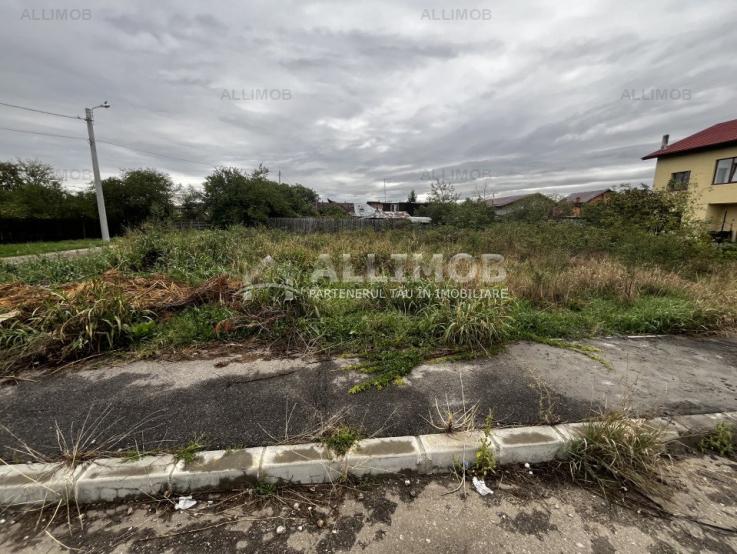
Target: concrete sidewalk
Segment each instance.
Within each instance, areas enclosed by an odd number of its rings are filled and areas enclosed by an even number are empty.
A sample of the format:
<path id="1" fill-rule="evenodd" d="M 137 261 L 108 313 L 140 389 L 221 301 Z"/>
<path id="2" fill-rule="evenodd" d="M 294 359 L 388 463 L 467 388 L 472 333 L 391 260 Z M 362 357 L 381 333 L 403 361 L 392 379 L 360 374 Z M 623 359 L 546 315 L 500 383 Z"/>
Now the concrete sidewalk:
<path id="1" fill-rule="evenodd" d="M 51 454 L 57 452 L 55 422 L 66 435 L 79 430 L 89 411 L 92 419 L 104 409 L 111 410 L 96 440 L 130 429 L 150 417 L 143 431 L 116 445 L 121 448 L 175 448 L 198 436 L 206 449 L 259 446 L 303 435 L 301 442 L 310 442 L 306 436 L 320 427 L 320 421 L 340 413 L 348 424 L 361 428 L 364 435 L 391 436 L 416 435 L 436 432 L 428 421 L 437 399 L 442 408 L 447 402 L 453 409 L 478 402 L 479 426 L 487 412 L 492 411 L 498 426 L 577 421 L 605 408 L 631 407 L 635 414 L 660 415 L 737 411 L 737 341 L 720 338 L 661 337 L 657 338 L 615 338 L 590 341 L 614 369 L 570 350 L 529 343 L 517 343 L 493 358 L 457 363 L 427 364 L 414 369 L 405 385 L 351 395 L 346 391 L 363 377 L 342 369 L 350 360 L 255 359 L 251 356 L 177 362 L 149 361 L 65 374 L 0 387 L 0 422 L 38 451 Z M 21 460 L 12 451 L 18 442 L 0 430 L 1 457 Z"/>
<path id="2" fill-rule="evenodd" d="M 0 258 L 0 263 L 5 263 L 14 265 L 30 261 L 41 258 L 74 258 L 98 252 L 104 249 L 104 245 L 99 247 L 83 248 L 79 249 L 67 250 L 38 254 L 18 256 L 4 257 Z"/>
<path id="3" fill-rule="evenodd" d="M 421 553 L 554 552 L 608 553 L 733 552 L 737 549 L 737 465 L 721 458 L 698 457 L 676 460 L 666 476 L 674 492 L 666 508 L 677 516 L 656 514 L 636 503 L 629 493 L 622 493 L 628 507 L 606 501 L 591 490 L 583 489 L 533 466 L 532 475 L 522 466 L 505 468 L 486 480 L 495 493 L 481 498 L 469 483 L 466 498 L 457 489 L 459 482 L 449 477 L 401 476 L 343 486 L 293 486 L 280 490 L 277 497 L 258 497 L 248 491 L 231 495 L 213 494 L 195 495 L 196 505 L 185 511 L 173 511 L 174 500 L 82 507 L 80 519 L 75 507 L 69 524 L 64 507 L 52 522 L 50 509 L 40 517 L 38 513 L 3 513 L 0 522 L 0 550 L 26 553 L 67 551 L 62 545 L 79 552 L 195 553 L 208 552 L 284 553 L 309 552 Z"/>

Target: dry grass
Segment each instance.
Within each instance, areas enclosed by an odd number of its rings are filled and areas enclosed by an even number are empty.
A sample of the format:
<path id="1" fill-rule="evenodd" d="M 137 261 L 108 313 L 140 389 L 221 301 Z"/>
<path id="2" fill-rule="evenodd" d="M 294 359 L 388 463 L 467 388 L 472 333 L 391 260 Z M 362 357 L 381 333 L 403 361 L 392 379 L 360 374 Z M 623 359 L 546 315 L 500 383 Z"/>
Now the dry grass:
<path id="1" fill-rule="evenodd" d="M 77 425 L 73 422 L 68 431 L 61 428 L 56 420 L 54 424 L 57 450 L 53 453 L 44 453 L 32 447 L 24 440 L 4 425 L 0 425 L 2 429 L 16 441 L 17 445 L 8 449 L 18 457 L 33 462 L 48 463 L 61 462 L 71 467 L 75 467 L 85 461 L 103 457 L 112 457 L 120 455 L 120 446 L 133 440 L 137 442 L 138 436 L 143 443 L 145 433 L 156 429 L 159 425 L 155 423 L 159 416 L 159 411 L 145 418 L 134 425 L 123 430 L 117 430 L 124 417 L 112 417 L 112 408 L 108 406 L 95 413 L 95 408 L 91 407 L 82 421 Z M 0 460 L 3 463 L 9 463 L 4 460 Z"/>
<path id="2" fill-rule="evenodd" d="M 497 224 L 481 231 L 437 229 L 299 235 L 247 228 L 190 232 L 146 229 L 116 241 L 108 256 L 84 275 L 99 273 L 95 277 L 49 287 L 18 284 L 0 285 L 0 359 L 0 372 L 15 376 L 20 368 L 37 363 L 57 366 L 109 351 L 131 351 L 152 356 L 163 348 L 180 348 L 203 341 L 248 338 L 279 351 L 349 353 L 368 360 L 357 369 L 370 374 L 367 383 L 354 387 L 353 392 L 400 382 L 423 358 L 439 353 L 489 353 L 507 340 L 545 338 L 577 339 L 607 333 L 672 333 L 734 328 L 737 323 L 737 280 L 733 279 L 735 263 L 709 246 L 678 236 L 623 235 L 592 227 Z M 434 296 L 425 299 L 311 300 L 300 294 L 285 302 L 283 290 L 260 290 L 246 302 L 240 293 L 244 275 L 268 255 L 276 261 L 272 271 L 262 273 L 260 281 L 285 284 L 285 276 L 298 288 L 308 286 L 318 255 L 330 255 L 340 275 L 342 253 L 349 253 L 356 272 L 362 273 L 369 253 L 375 255 L 377 272 L 390 276 L 394 271 L 393 253 L 408 253 L 407 275 L 412 273 L 413 253 L 440 254 L 447 260 L 458 252 L 481 253 L 498 252 L 506 256 L 507 283 L 514 300 L 507 303 L 472 299 L 451 300 Z M 45 283 L 77 278 L 82 273 L 65 262 L 56 267 L 23 266 L 3 275 Z M 459 285 L 426 277 L 411 283 L 429 290 Z M 463 285 L 471 289 L 490 286 L 477 280 Z M 52 306 L 60 297 L 68 309 L 59 311 Z M 57 328 L 38 328 L 56 318 Z M 188 308 L 203 308 L 203 314 L 188 314 Z M 99 296 L 116 298 L 116 306 Z"/>
<path id="3" fill-rule="evenodd" d="M 437 397 L 435 400 L 435 413 L 430 409 L 428 418 L 423 418 L 433 429 L 447 433 L 452 433 L 462 431 L 472 431 L 475 427 L 479 403 L 477 402 L 470 406 L 466 406 L 465 391 L 461 372 L 459 376 L 461 395 L 461 407 L 453 409 L 446 393 L 445 398 L 445 406 L 441 409 Z"/>
<path id="4" fill-rule="evenodd" d="M 643 420 L 631 419 L 622 413 L 610 413 L 584 425 L 580 432 L 581 436 L 570 445 L 568 454 L 571 474 L 574 479 L 579 479 L 597 485 L 605 494 L 617 488 L 639 492 L 647 497 L 654 496 L 664 497 L 669 492 L 662 479 L 663 470 L 668 460 L 666 453 L 663 431 Z"/>
<path id="5" fill-rule="evenodd" d="M 607 256 L 602 256 L 594 258 L 572 258 L 564 262 L 556 271 L 547 266 L 540 267 L 540 260 L 521 262 L 509 261 L 511 267 L 508 271 L 510 291 L 516 296 L 527 299 L 539 304 L 556 305 L 567 305 L 576 300 L 599 297 L 609 297 L 625 302 L 630 302 L 644 295 L 660 296 L 669 294 L 704 295 L 708 292 L 724 290 L 713 286 L 727 284 L 725 279 L 713 276 L 693 282 L 675 273 L 655 267 L 651 268 L 643 267 L 631 268 Z M 730 287 L 732 293 L 737 295 L 737 289 L 734 285 Z"/>

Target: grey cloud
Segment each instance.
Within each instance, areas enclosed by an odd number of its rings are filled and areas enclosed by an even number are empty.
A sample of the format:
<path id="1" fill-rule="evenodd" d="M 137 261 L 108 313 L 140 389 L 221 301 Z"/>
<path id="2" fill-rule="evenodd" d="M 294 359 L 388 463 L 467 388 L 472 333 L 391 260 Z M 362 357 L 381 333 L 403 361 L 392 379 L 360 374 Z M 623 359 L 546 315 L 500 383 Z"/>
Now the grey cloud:
<path id="1" fill-rule="evenodd" d="M 102 144 L 99 152 L 104 175 L 115 174 L 121 167 L 154 166 L 170 172 L 182 183 L 201 183 L 210 166 L 230 163 L 251 167 L 261 161 L 292 183 L 298 181 L 336 199 L 358 200 L 383 194 L 383 178 L 392 199 L 426 191 L 428 172 L 449 177 L 463 195 L 473 195 L 484 186 L 496 194 L 526 190 L 569 191 L 651 180 L 654 165 L 639 158 L 658 147 L 660 135 L 669 131 L 674 139 L 736 116 L 737 91 L 732 87 L 737 69 L 732 0 L 709 0 L 695 5 L 665 0 L 640 5 L 639 11 L 623 10 L 616 0 L 541 2 L 498 1 L 491 22 L 422 22 L 422 9 L 447 8 L 440 0 L 365 3 L 228 0 L 206 6 L 193 2 L 99 1 L 89 22 L 19 22 L 23 1 L 9 0 L 0 8 L 0 68 L 3 78 L 2 101 L 74 114 L 107 98 L 114 107 L 97 116 L 98 137 L 166 156 L 160 157 Z M 61 168 L 89 168 L 89 155 L 84 142 L 0 131 L 0 158 L 41 158 Z M 84 127 L 72 120 L 61 120 L 0 108 L 0 126 L 84 137 Z M 622 99 L 624 89 L 687 88 L 693 93 L 689 101 L 641 101 Z M 288 89 L 289 100 L 250 102 L 222 99 L 222 90 L 265 89 Z M 457 7 L 478 7 L 462 0 Z M 169 158 L 185 158 L 204 166 Z"/>

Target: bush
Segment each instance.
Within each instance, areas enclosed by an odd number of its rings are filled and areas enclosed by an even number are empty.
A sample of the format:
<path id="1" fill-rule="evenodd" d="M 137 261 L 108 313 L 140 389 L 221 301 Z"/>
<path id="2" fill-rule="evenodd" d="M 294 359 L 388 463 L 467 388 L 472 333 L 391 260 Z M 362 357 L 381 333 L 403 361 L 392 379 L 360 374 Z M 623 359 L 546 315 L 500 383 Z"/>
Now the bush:
<path id="1" fill-rule="evenodd" d="M 724 422 L 720 422 L 715 429 L 700 441 L 699 447 L 702 452 L 714 452 L 723 457 L 733 457 L 736 451 L 735 444 L 736 439 L 735 434 L 735 425 Z"/>
<path id="2" fill-rule="evenodd" d="M 667 492 L 660 479 L 665 456 L 665 445 L 662 431 L 641 420 L 632 420 L 619 413 L 613 413 L 584 425 L 579 431 L 580 437 L 571 444 L 568 452 L 571 475 L 597 485 L 604 492 L 623 485 L 646 494 L 658 493 L 663 494 Z"/>
<path id="3" fill-rule="evenodd" d="M 453 348 L 463 348 L 486 351 L 504 340 L 511 326 L 508 304 L 503 302 L 497 303 L 486 300 L 466 300 L 455 303 L 445 302 L 430 308 L 425 312 L 426 324 L 431 335 L 438 338 L 447 346 Z"/>
<path id="4" fill-rule="evenodd" d="M 653 234 L 658 234 L 683 230 L 686 218 L 689 200 L 688 194 L 650 190 L 644 184 L 639 187 L 626 187 L 619 191 L 611 193 L 605 202 L 584 206 L 582 213 L 584 220 L 597 226 L 613 229 L 622 228 L 630 229 L 634 227 Z"/>
<path id="5" fill-rule="evenodd" d="M 484 202 L 468 199 L 461 203 L 451 202 L 434 202 L 422 207 L 417 210 L 417 215 L 432 218 L 432 223 L 438 225 L 445 225 L 454 226 L 460 228 L 481 229 L 487 226 L 495 220 L 494 209 Z"/>

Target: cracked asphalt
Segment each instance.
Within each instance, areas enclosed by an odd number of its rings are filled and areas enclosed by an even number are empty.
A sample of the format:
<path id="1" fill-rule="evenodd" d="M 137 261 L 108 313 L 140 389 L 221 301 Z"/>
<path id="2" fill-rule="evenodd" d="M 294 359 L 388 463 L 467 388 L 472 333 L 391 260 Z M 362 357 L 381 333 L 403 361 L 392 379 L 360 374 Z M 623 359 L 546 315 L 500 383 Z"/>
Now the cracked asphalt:
<path id="1" fill-rule="evenodd" d="M 606 338 L 586 342 L 600 349 L 600 354 L 612 367 L 570 350 L 533 343 L 515 343 L 493 357 L 461 362 L 426 364 L 415 368 L 402 385 L 350 395 L 347 390 L 363 376 L 344 369 L 352 360 L 340 359 L 316 360 L 296 358 L 272 358 L 250 352 L 242 354 L 238 345 L 216 357 L 178 361 L 140 361 L 43 377 L 27 371 L 29 381 L 0 385 L 0 422 L 16 436 L 0 428 L 0 457 L 10 462 L 27 460 L 14 450 L 23 442 L 52 458 L 58 451 L 56 427 L 69 439 L 79 433 L 88 417 L 87 428 L 103 413 L 108 414 L 90 439 L 102 445 L 109 437 L 142 427 L 114 445 L 114 449 L 174 449 L 197 437 L 206 449 L 247 447 L 281 442 L 288 439 L 304 442 L 320 428 L 320 423 L 337 414 L 348 424 L 360 430 L 364 436 L 397 436 L 436 432 L 431 423 L 436 404 L 456 410 L 478 403 L 479 426 L 491 411 L 497 425 L 549 423 L 581 420 L 605 409 L 630 409 L 634 415 L 668 415 L 737 410 L 737 341 L 728 338 L 671 336 L 642 338 Z"/>

